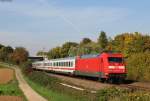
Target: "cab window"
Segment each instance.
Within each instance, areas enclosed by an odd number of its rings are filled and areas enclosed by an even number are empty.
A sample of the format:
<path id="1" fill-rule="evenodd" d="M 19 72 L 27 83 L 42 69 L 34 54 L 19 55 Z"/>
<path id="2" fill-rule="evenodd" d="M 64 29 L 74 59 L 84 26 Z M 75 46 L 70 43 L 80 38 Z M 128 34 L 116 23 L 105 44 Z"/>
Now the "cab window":
<path id="1" fill-rule="evenodd" d="M 123 62 L 123 58 L 119 57 L 108 57 L 108 61 L 111 62 L 122 63 Z"/>

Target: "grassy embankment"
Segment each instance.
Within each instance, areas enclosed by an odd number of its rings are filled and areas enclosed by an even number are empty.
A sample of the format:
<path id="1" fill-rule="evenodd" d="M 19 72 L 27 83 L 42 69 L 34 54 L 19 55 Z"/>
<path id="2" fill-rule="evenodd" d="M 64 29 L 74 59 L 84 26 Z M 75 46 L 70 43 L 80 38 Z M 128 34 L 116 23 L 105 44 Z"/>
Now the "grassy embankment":
<path id="1" fill-rule="evenodd" d="M 27 101 L 23 93 L 20 89 L 18 85 L 18 81 L 16 80 L 15 73 L 13 75 L 13 79 L 7 83 L 5 84 L 0 84 L 0 96 L 18 96 L 23 97 L 21 98 L 25 101 Z M 6 66 L 0 65 L 0 69 L 7 68 L 9 68 L 10 70 L 10 68 Z"/>
<path id="2" fill-rule="evenodd" d="M 26 80 L 32 88 L 36 91 L 41 95 L 47 99 L 51 101 L 92 101 L 96 100 L 96 96 L 95 95 L 85 91 L 78 91 L 74 89 L 66 87 L 63 87 L 65 86 L 58 84 L 62 81 L 56 78 L 52 78 L 46 75 L 45 73 L 41 72 L 33 72 L 24 78 L 26 79 Z"/>
<path id="3" fill-rule="evenodd" d="M 37 91 L 40 94 L 46 98 L 51 101 L 150 101 L 150 92 L 144 91 L 133 90 L 117 88 L 114 87 L 110 88 L 104 89 L 97 91 L 97 94 L 93 94 L 95 95 L 89 93 L 77 91 L 70 89 L 67 88 L 57 84 L 59 80 L 55 79 L 57 78 L 52 78 L 46 75 L 45 73 L 41 72 L 33 72 L 27 76 L 26 79 L 33 89 Z"/>

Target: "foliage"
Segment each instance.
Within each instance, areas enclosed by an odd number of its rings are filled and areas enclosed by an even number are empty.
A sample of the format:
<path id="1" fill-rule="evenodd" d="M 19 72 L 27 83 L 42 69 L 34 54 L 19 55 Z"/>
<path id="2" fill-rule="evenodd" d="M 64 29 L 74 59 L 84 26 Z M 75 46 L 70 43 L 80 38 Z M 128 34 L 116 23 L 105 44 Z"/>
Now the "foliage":
<path id="1" fill-rule="evenodd" d="M 141 52 L 150 51 L 150 36 L 146 35 L 143 35 L 139 33 L 135 32 L 136 33 L 124 33 L 120 35 L 115 36 L 114 40 L 111 42 L 113 50 L 120 51 L 126 56 L 124 57 L 129 57 L 131 54 Z"/>
<path id="2" fill-rule="evenodd" d="M 39 56 L 47 56 L 47 52 L 42 51 L 38 51 L 36 55 Z"/>
<path id="3" fill-rule="evenodd" d="M 108 88 L 100 90 L 99 91 L 98 93 L 99 99 L 98 101 L 149 101 L 150 99 L 150 93 L 145 91 L 135 91 L 137 90 L 133 91 L 128 89 L 124 89 L 113 87 L 112 88 Z"/>
<path id="4" fill-rule="evenodd" d="M 61 48 L 61 57 L 66 57 L 70 55 L 68 55 L 69 49 L 72 47 L 74 47 L 78 46 L 78 43 L 72 42 L 67 42 L 63 44 Z"/>
<path id="5" fill-rule="evenodd" d="M 108 40 L 105 32 L 103 30 L 102 32 L 101 30 L 100 35 L 98 39 L 98 44 L 99 44 L 101 49 L 105 49 L 108 43 Z"/>
<path id="6" fill-rule="evenodd" d="M 26 61 L 27 61 L 28 55 L 29 55 L 27 50 L 25 48 L 21 47 L 17 47 L 14 49 L 10 46 L 5 46 L 0 44 L 0 61 L 9 63 L 20 64 Z"/>
<path id="7" fill-rule="evenodd" d="M 9 46 L 5 47 L 3 46 L 0 50 L 0 60 L 3 61 L 9 61 L 9 57 L 12 52 L 13 54 L 13 48 Z"/>
<path id="8" fill-rule="evenodd" d="M 48 74 L 47 76 L 45 72 L 42 72 L 34 71 L 28 75 L 30 78 L 30 80 L 35 81 L 33 82 L 37 83 L 42 86 L 48 86 L 49 88 L 53 88 L 54 86 L 53 85 L 54 83 L 56 87 L 57 85 L 58 79 L 51 77 L 48 76 Z"/>
<path id="9" fill-rule="evenodd" d="M 92 40 L 88 38 L 83 38 L 83 39 L 80 43 L 80 45 L 84 45 L 92 42 Z"/>
<path id="10" fill-rule="evenodd" d="M 29 55 L 27 50 L 25 48 L 21 47 L 17 47 L 11 55 L 12 56 L 10 56 L 12 61 L 17 64 L 20 64 L 26 61 L 27 61 L 28 57 L 28 55 Z"/>
<path id="11" fill-rule="evenodd" d="M 30 74 L 33 70 L 32 67 L 32 62 L 31 61 L 27 61 L 25 62 L 20 65 L 22 72 L 26 75 Z"/>
<path id="12" fill-rule="evenodd" d="M 50 59 L 61 58 L 61 48 L 59 47 L 57 47 L 52 49 L 47 53 L 48 55 L 49 60 Z"/>
<path id="13" fill-rule="evenodd" d="M 150 52 L 146 52 L 144 53 L 136 53 L 131 55 L 130 58 L 127 59 L 128 74 L 128 78 L 132 80 L 145 81 L 150 81 Z"/>

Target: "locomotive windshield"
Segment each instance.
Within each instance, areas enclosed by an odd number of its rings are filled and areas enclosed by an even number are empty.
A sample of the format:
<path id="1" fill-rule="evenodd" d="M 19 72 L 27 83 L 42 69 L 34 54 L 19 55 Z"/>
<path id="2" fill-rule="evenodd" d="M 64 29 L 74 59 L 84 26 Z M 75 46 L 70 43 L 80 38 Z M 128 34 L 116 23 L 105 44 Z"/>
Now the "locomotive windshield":
<path id="1" fill-rule="evenodd" d="M 122 63 L 123 62 L 123 58 L 119 57 L 109 57 L 108 60 L 110 62 Z"/>

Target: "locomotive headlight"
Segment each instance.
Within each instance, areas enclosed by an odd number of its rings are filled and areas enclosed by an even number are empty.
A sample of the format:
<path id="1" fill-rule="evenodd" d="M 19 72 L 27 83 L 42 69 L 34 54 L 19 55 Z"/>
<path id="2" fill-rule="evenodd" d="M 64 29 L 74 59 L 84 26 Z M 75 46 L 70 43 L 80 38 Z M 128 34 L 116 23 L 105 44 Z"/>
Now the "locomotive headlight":
<path id="1" fill-rule="evenodd" d="M 108 68 L 113 69 L 116 67 L 114 66 L 108 66 Z"/>
<path id="2" fill-rule="evenodd" d="M 126 67 L 124 66 L 119 66 L 119 69 L 124 69 Z"/>

